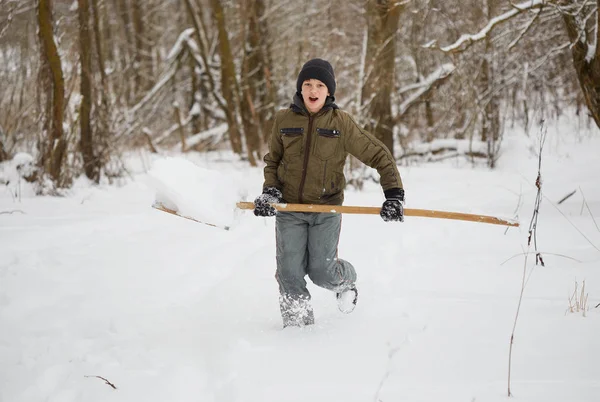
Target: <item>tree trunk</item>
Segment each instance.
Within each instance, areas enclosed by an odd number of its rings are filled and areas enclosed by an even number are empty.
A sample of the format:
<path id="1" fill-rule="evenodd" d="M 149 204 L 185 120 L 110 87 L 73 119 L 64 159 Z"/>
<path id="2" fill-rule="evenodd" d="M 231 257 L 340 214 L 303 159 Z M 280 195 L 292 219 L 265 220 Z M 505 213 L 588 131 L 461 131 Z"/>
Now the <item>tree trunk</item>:
<path id="1" fill-rule="evenodd" d="M 500 122 L 498 94 L 495 93 L 494 77 L 493 50 L 492 40 L 494 35 L 490 32 L 485 39 L 485 49 L 481 66 L 481 74 L 480 91 L 485 95 L 481 98 L 481 103 L 484 104 L 483 112 L 481 118 L 481 141 L 487 142 L 487 148 L 488 166 L 494 169 L 497 156 L 497 142 L 500 137 Z M 488 21 L 492 19 L 495 13 L 493 1 L 488 0 L 484 6 L 484 20 Z"/>
<path id="2" fill-rule="evenodd" d="M 240 108 L 246 141 L 248 159 L 251 166 L 257 166 L 257 159 L 260 159 L 260 152 L 261 142 L 260 142 L 258 118 L 254 101 L 254 91 L 252 85 L 250 76 L 251 72 L 249 65 L 251 56 L 245 54 L 242 64 L 242 96 Z"/>
<path id="3" fill-rule="evenodd" d="M 266 42 L 267 27 L 264 23 L 260 24 L 260 19 L 264 13 L 264 2 L 260 0 L 249 0 L 247 5 L 248 25 L 244 58 L 242 66 L 242 103 L 241 107 L 242 117 L 246 123 L 244 128 L 246 135 L 249 156 L 252 152 L 257 159 L 261 159 L 261 141 L 259 133 L 262 129 L 262 139 L 268 138 L 269 133 L 264 131 L 269 130 L 272 123 L 268 121 L 273 117 L 273 87 L 266 74 L 270 70 Z"/>
<path id="4" fill-rule="evenodd" d="M 78 0 L 79 28 L 80 59 L 81 65 L 80 88 L 81 101 L 79 121 L 80 123 L 80 150 L 82 155 L 84 171 L 87 177 L 98 184 L 100 171 L 97 157 L 94 151 L 94 144 L 90 119 L 92 103 L 92 79 L 91 81 L 92 69 L 91 55 L 92 47 L 92 41 L 89 24 L 90 17 L 88 0 Z"/>
<path id="5" fill-rule="evenodd" d="M 237 88 L 237 80 L 235 74 L 235 69 L 229 41 L 223 9 L 220 0 L 211 0 L 213 19 L 217 24 L 219 44 L 219 51 L 221 62 L 221 91 L 226 102 L 225 114 L 229 129 L 229 135 L 233 153 L 242 154 L 242 146 L 240 129 L 237 122 L 237 104 L 236 100 Z"/>
<path id="6" fill-rule="evenodd" d="M 124 95 L 126 103 L 131 103 L 134 99 L 134 94 L 137 89 L 135 85 L 135 76 L 132 81 L 132 72 L 135 68 L 132 69 L 130 65 L 131 59 L 131 51 L 134 47 L 135 43 L 132 37 L 132 27 L 128 0 L 113 0 L 116 2 L 119 15 L 122 20 L 122 33 L 124 37 L 123 41 L 124 43 L 117 47 L 117 53 L 119 58 L 118 63 L 120 64 L 119 68 L 123 73 L 121 79 L 123 90 L 118 92 Z"/>
<path id="7" fill-rule="evenodd" d="M 189 57 L 188 60 L 189 68 L 189 72 L 191 79 L 191 90 L 189 96 L 189 110 L 193 112 L 191 116 L 191 124 L 193 135 L 207 129 L 206 108 L 202 99 L 207 99 L 208 97 L 201 82 L 201 78 L 197 72 L 196 69 L 197 64 L 193 57 Z"/>
<path id="8" fill-rule="evenodd" d="M 367 14 L 368 32 L 365 68 L 367 75 L 365 84 L 362 90 L 362 106 L 367 108 L 367 129 L 386 145 L 393 155 L 393 129 L 394 125 L 391 108 L 391 94 L 394 87 L 394 73 L 396 40 L 395 39 L 401 12 L 404 5 L 398 4 L 391 0 L 367 0 Z"/>
<path id="9" fill-rule="evenodd" d="M 149 49 L 148 40 L 145 34 L 145 27 L 143 17 L 142 5 L 140 0 L 132 0 L 132 12 L 133 32 L 135 45 L 134 60 L 135 81 L 136 89 L 136 99 L 140 99 L 145 95 L 145 91 L 149 89 L 150 77 L 149 69 L 150 65 L 147 59 L 149 56 L 151 50 Z"/>
<path id="10" fill-rule="evenodd" d="M 595 34 L 595 51 L 589 53 L 589 47 L 594 41 L 592 38 L 580 38 L 581 29 L 578 25 L 576 17 L 566 12 L 561 14 L 565 23 L 568 35 L 572 43 L 571 49 L 574 67 L 576 71 L 579 83 L 584 96 L 585 102 L 596 125 L 600 128 L 600 0 L 597 0 Z"/>
<path id="11" fill-rule="evenodd" d="M 412 57 L 414 61 L 416 76 L 417 76 L 416 81 L 417 83 L 421 82 L 423 75 L 421 59 L 421 44 L 424 40 L 418 35 L 423 32 L 424 21 L 427 15 L 425 12 L 425 17 L 421 17 L 418 15 L 414 15 L 411 22 L 410 47 Z M 423 96 L 424 106 L 425 122 L 426 126 L 425 141 L 430 142 L 434 141 L 435 135 L 434 128 L 435 122 L 432 104 L 434 90 L 433 89 Z"/>
<path id="12" fill-rule="evenodd" d="M 197 57 L 193 57 L 191 61 L 192 65 L 191 68 L 194 78 L 196 74 L 194 66 L 197 65 L 200 71 L 198 79 L 193 82 L 192 87 L 198 89 L 193 89 L 192 98 L 192 102 L 199 101 L 201 110 L 199 122 L 195 121 L 193 125 L 201 127 L 199 131 L 208 129 L 208 116 L 210 112 L 208 107 L 209 99 L 209 95 L 212 95 L 217 104 L 226 116 L 227 114 L 227 105 L 224 104 L 221 97 L 216 91 L 216 83 L 211 71 L 208 60 L 209 58 L 207 47 L 206 30 L 202 21 L 202 14 L 196 10 L 195 3 L 191 0 L 185 0 L 185 4 L 188 14 L 188 18 L 194 27 L 194 34 L 201 62 L 197 62 Z"/>
<path id="13" fill-rule="evenodd" d="M 103 35 L 101 38 L 102 41 L 108 45 L 102 49 L 105 51 L 104 56 L 107 64 L 112 67 L 114 60 L 114 49 L 115 45 L 113 42 L 113 28 L 110 22 L 113 20 L 112 16 L 110 12 L 114 12 L 114 9 L 106 2 L 109 0 L 102 0 L 102 7 L 98 7 L 98 6 L 94 4 L 97 0 L 94 0 L 93 6 L 95 10 L 99 13 L 97 18 L 99 18 L 101 22 L 101 31 Z"/>
<path id="14" fill-rule="evenodd" d="M 10 158 L 4 147 L 3 139 L 0 136 L 0 162 L 3 162 L 9 160 Z M 2 134 L 1 132 L 0 134 Z"/>
<path id="15" fill-rule="evenodd" d="M 62 187 L 66 185 L 62 169 L 65 158 L 67 145 L 63 131 L 63 115 L 65 98 L 64 93 L 64 80 L 61 62 L 58 52 L 53 33 L 52 6 L 51 0 L 39 0 L 38 7 L 38 34 L 41 46 L 42 74 L 47 85 L 43 85 L 47 99 L 44 120 L 45 131 L 40 143 L 40 158 L 39 163 L 44 173 L 48 174 L 56 187 Z"/>
<path id="16" fill-rule="evenodd" d="M 93 19 L 94 41 L 96 48 L 98 67 L 100 71 L 101 81 L 102 87 L 103 89 L 102 94 L 108 92 L 106 72 L 105 63 L 105 54 L 103 45 L 101 32 L 100 25 L 100 11 L 98 5 L 98 0 L 91 0 L 90 6 L 92 11 Z"/>
<path id="17" fill-rule="evenodd" d="M 254 0 L 254 9 L 252 14 L 254 19 L 253 28 L 256 32 L 256 43 L 258 54 L 258 60 L 257 81 L 257 96 L 260 103 L 259 112 L 258 112 L 262 127 L 262 137 L 264 144 L 268 143 L 275 113 L 276 94 L 275 86 L 273 82 L 271 74 L 273 67 L 270 45 L 270 37 L 268 25 L 262 21 L 265 17 L 265 11 L 266 9 L 264 0 Z"/>

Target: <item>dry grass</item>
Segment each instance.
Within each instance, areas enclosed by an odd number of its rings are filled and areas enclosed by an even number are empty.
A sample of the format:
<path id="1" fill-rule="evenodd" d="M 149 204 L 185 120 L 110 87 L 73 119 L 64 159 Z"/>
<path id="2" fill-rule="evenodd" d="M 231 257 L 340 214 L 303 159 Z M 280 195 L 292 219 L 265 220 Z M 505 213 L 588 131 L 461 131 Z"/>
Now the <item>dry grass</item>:
<path id="1" fill-rule="evenodd" d="M 582 313 L 582 317 L 586 317 L 587 311 L 589 311 L 588 300 L 588 295 L 585 290 L 585 279 L 582 283 L 581 289 L 579 291 L 579 285 L 577 281 L 575 283 L 575 289 L 568 299 L 569 305 L 565 313 L 565 315 L 568 313 Z"/>

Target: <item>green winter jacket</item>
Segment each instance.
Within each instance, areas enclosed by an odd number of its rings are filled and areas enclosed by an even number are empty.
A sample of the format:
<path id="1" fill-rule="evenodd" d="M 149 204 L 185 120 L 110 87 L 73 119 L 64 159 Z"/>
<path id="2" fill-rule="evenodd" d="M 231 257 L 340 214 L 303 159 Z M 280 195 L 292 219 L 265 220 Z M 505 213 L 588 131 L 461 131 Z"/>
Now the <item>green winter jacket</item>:
<path id="1" fill-rule="evenodd" d="M 384 145 L 371 134 L 361 129 L 349 114 L 338 109 L 330 97 L 319 113 L 309 114 L 301 98 L 297 93 L 290 108 L 281 110 L 276 113 L 269 144 L 269 153 L 265 155 L 264 182 L 263 188 L 274 187 L 281 191 L 285 202 L 292 203 L 343 205 L 345 183 L 344 168 L 347 155 L 351 154 L 365 164 L 377 170 L 380 176 L 380 182 L 384 191 L 396 188 L 403 188 L 401 178 L 392 155 Z"/>

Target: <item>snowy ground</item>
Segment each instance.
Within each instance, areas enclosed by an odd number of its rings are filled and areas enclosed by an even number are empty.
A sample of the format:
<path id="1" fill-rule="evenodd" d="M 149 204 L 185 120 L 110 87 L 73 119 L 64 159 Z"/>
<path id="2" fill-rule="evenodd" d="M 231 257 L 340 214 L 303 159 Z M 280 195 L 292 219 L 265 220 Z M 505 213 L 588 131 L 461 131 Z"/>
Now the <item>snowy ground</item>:
<path id="1" fill-rule="evenodd" d="M 536 131 L 529 138 L 513 133 L 506 141 L 498 170 L 474 169 L 456 161 L 419 167 L 401 167 L 409 208 L 427 208 L 519 218 L 521 228 L 411 217 L 403 224 L 384 223 L 376 216 L 344 216 L 339 256 L 352 261 L 359 273 L 360 304 L 350 316 L 338 312 L 332 293 L 311 286 L 316 322 L 314 327 L 281 329 L 274 275 L 274 219 L 256 218 L 251 212 L 237 212 L 233 230 L 225 231 L 186 220 L 149 208 L 156 195 L 145 172 L 152 162 L 150 155 L 132 155 L 129 161 L 137 175 L 121 186 L 93 188 L 81 181 L 67 198 L 31 197 L 24 186 L 21 201 L 13 197 L 15 181 L 0 192 L 0 402 L 42 401 L 261 401 L 429 401 L 507 401 L 508 349 L 523 277 L 528 228 L 536 193 L 534 182 L 537 174 Z M 527 261 L 527 284 L 515 334 L 512 365 L 512 390 L 515 401 L 594 402 L 600 399 L 600 308 L 594 308 L 600 301 L 600 234 L 590 213 L 600 225 L 600 136 L 597 130 L 576 134 L 569 124 L 550 126 L 542 164 L 544 199 L 540 210 L 538 241 L 546 266 L 535 266 L 532 255 Z M 261 190 L 262 171 L 212 155 L 192 157 L 196 165 L 223 172 L 250 201 Z M 382 193 L 374 183 L 361 192 L 347 191 L 346 205 L 381 205 Z M 568 313 L 569 295 L 585 281 L 589 311 Z M 189 189 L 195 197 L 210 199 L 214 180 L 199 193 Z M 578 192 L 558 207 L 555 203 L 574 189 Z M 114 389 L 96 376 L 101 376 L 118 388 Z"/>

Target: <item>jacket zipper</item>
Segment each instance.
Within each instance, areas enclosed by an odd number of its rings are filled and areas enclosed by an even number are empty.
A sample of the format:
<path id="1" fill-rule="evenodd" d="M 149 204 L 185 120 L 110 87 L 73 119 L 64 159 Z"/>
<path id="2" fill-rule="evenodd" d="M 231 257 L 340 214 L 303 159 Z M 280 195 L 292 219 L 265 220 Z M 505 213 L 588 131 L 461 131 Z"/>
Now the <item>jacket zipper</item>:
<path id="1" fill-rule="evenodd" d="M 306 177 L 307 173 L 308 161 L 311 150 L 310 149 L 312 133 L 313 115 L 309 115 L 309 122 L 306 142 L 304 159 L 302 175 L 299 188 L 299 203 L 303 204 L 303 191 Z"/>

